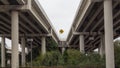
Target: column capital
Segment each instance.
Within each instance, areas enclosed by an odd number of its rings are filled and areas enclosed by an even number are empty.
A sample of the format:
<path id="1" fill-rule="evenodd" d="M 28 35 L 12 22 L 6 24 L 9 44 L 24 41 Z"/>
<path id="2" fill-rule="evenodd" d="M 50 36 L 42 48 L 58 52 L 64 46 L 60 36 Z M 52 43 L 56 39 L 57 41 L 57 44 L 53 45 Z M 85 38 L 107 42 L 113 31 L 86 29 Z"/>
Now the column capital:
<path id="1" fill-rule="evenodd" d="M 18 12 L 19 14 L 20 10 L 14 9 L 15 10 L 10 10 L 11 14 L 13 12 Z"/>

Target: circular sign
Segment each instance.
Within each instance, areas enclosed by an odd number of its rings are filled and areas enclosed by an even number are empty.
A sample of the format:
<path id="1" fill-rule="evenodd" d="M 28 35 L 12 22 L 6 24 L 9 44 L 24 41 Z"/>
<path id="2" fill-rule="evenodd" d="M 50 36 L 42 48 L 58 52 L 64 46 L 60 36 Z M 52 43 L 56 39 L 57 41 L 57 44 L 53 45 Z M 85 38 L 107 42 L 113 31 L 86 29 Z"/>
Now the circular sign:
<path id="1" fill-rule="evenodd" d="M 64 30 L 62 29 L 60 29 L 59 33 L 60 31 L 60 34 L 64 33 Z"/>

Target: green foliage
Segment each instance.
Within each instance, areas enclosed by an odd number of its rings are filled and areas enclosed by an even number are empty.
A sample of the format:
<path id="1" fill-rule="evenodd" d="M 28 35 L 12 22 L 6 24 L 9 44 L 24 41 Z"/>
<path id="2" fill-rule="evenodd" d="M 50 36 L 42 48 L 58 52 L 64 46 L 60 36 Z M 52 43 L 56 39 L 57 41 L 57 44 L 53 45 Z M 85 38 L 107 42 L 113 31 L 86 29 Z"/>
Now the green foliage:
<path id="1" fill-rule="evenodd" d="M 61 65 L 63 61 L 62 60 L 62 56 L 59 51 L 50 51 L 52 52 L 48 52 L 45 56 L 45 59 L 43 61 L 45 62 L 41 63 L 46 66 L 54 66 Z"/>
<path id="2" fill-rule="evenodd" d="M 94 53 L 84 54 L 80 53 L 78 50 L 70 49 L 71 50 L 67 50 L 64 54 L 63 58 L 64 58 L 65 65 L 78 66 L 104 66 L 105 64 L 104 58 L 101 58 L 99 54 Z"/>
<path id="3" fill-rule="evenodd" d="M 99 54 L 95 53 L 90 53 L 85 55 L 83 54 L 80 58 L 80 62 L 81 60 L 80 65 L 81 66 L 92 66 L 90 65 L 95 66 L 104 66 L 105 64 L 105 62 L 103 58 L 101 58 Z"/>
<path id="4" fill-rule="evenodd" d="M 48 52 L 43 56 L 41 55 L 34 60 L 33 65 L 34 66 L 100 66 L 104 65 L 104 62 L 102 58 L 100 58 L 100 56 L 98 54 L 94 53 L 90 54 L 92 53 L 88 54 L 83 54 L 78 51 L 79 50 L 72 49 L 68 49 L 63 55 L 58 51 L 52 51 Z"/>
<path id="5" fill-rule="evenodd" d="M 115 48 L 114 46 L 115 52 L 115 63 L 116 67 L 120 68 L 120 41 L 118 40 L 114 42 Z"/>
<path id="6" fill-rule="evenodd" d="M 47 48 L 46 49 L 48 52 L 58 50 L 58 48 L 57 44 L 54 40 L 50 38 L 46 38 L 46 46 Z M 41 54 L 40 50 L 41 52 L 41 46 L 39 46 L 32 49 L 32 59 L 35 60 L 37 60 L 35 58 L 39 57 L 37 56 L 41 57 L 39 55 Z M 31 56 L 31 52 L 29 52 L 26 56 L 27 59 L 25 60 L 29 63 L 31 61 L 31 57 L 29 56 Z M 36 62 L 33 63 L 36 64 Z M 28 44 L 29 44 L 29 43 L 28 42 Z"/>
<path id="7" fill-rule="evenodd" d="M 48 37 L 47 42 L 47 51 L 51 51 L 58 50 L 58 46 L 56 42 L 52 39 L 49 39 Z"/>
<path id="8" fill-rule="evenodd" d="M 1 56 L 1 41 L 0 43 L 0 58 Z M 0 61 L 0 65 L 1 67 L 1 63 Z M 1 57 L 0 60 L 1 62 Z"/>
<path id="9" fill-rule="evenodd" d="M 48 52 L 43 56 L 40 55 L 34 60 L 33 65 L 36 66 L 71 66 L 69 67 L 74 66 L 81 66 L 79 67 L 83 66 L 81 67 L 92 66 L 97 66 L 95 67 L 99 66 L 103 66 L 102 68 L 106 67 L 105 66 L 105 55 L 102 59 L 99 54 L 95 53 L 91 53 L 83 54 L 78 51 L 80 50 L 70 49 L 66 50 L 63 55 L 57 50 L 59 49 L 53 49 L 56 48 L 56 44 L 53 45 L 55 46 L 49 46 L 50 48 L 49 47 L 49 52 Z M 120 68 L 120 64 L 119 66 L 120 62 L 120 41 L 116 41 L 114 42 L 115 48 L 115 64 L 117 68 Z M 50 42 L 48 43 L 52 43 L 54 42 Z"/>
<path id="10" fill-rule="evenodd" d="M 50 51 L 52 52 L 47 52 L 44 56 L 40 55 L 34 62 L 34 65 L 39 66 L 37 65 L 44 66 L 56 66 L 64 64 L 63 63 L 63 61 L 61 53 L 58 51 Z"/>
<path id="11" fill-rule="evenodd" d="M 77 50 L 73 49 L 69 49 L 64 53 L 63 57 L 64 61 L 65 64 L 63 65 L 73 65 L 71 66 L 75 65 L 77 65 L 81 62 L 79 61 L 80 59 L 81 53 Z"/>

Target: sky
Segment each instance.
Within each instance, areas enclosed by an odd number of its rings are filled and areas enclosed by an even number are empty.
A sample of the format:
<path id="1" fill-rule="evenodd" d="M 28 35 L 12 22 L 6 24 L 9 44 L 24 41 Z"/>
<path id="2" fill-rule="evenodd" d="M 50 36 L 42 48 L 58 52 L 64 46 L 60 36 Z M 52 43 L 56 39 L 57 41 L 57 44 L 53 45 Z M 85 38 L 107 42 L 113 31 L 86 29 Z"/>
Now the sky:
<path id="1" fill-rule="evenodd" d="M 76 11 L 81 0 L 39 0 L 40 3 L 44 10 L 51 22 L 54 28 L 54 29 L 56 32 L 60 40 L 65 41 L 66 39 L 72 24 L 76 13 Z M 59 33 L 59 30 L 62 29 L 64 30 L 64 33 L 62 34 Z"/>
<path id="2" fill-rule="evenodd" d="M 8 49 L 11 49 L 11 40 L 7 38 L 5 38 L 6 46 L 4 46 Z M 21 47 L 19 43 L 19 49 Z M 1 41 L 1 36 L 0 38 L 0 43 Z M 18 50 L 21 51 L 21 49 Z"/>

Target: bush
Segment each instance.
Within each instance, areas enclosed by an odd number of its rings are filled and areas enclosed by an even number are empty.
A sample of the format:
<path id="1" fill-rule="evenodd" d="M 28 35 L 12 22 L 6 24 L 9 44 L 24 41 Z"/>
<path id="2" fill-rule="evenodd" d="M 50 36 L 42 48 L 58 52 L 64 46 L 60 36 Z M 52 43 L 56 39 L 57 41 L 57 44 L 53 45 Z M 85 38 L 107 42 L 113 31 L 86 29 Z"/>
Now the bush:
<path id="1" fill-rule="evenodd" d="M 64 61 L 65 64 L 63 65 L 73 65 L 71 66 L 75 65 L 77 65 L 81 62 L 79 61 L 80 59 L 81 53 L 77 50 L 73 49 L 69 49 L 64 53 L 63 57 Z"/>
<path id="2" fill-rule="evenodd" d="M 80 66 L 104 66 L 105 64 L 105 62 L 103 58 L 101 58 L 99 54 L 95 53 L 88 53 L 90 54 L 83 55 L 79 58 L 82 58 L 80 59 L 81 63 L 80 61 Z"/>
<path id="3" fill-rule="evenodd" d="M 64 65 L 78 66 L 104 66 L 105 64 L 104 58 L 101 58 L 99 54 L 95 53 L 91 53 L 85 54 L 80 53 L 79 50 L 71 49 L 70 49 L 66 51 L 63 56 L 64 62 L 65 64 Z"/>
<path id="4" fill-rule="evenodd" d="M 104 66 L 105 64 L 104 60 L 101 58 L 99 57 L 101 56 L 95 53 L 83 54 L 78 51 L 80 50 L 71 49 L 67 49 L 69 50 L 65 51 L 63 55 L 58 51 L 53 51 L 47 52 L 44 56 L 40 56 L 35 59 L 37 60 L 34 60 L 33 65 L 36 66 L 84 66 L 82 67 L 87 66 Z"/>
<path id="5" fill-rule="evenodd" d="M 44 56 L 40 55 L 34 62 L 34 66 L 54 66 L 63 65 L 63 61 L 61 53 L 58 51 L 49 51 L 51 52 L 47 52 Z"/>
<path id="6" fill-rule="evenodd" d="M 118 40 L 114 42 L 115 48 L 114 46 L 115 52 L 115 66 L 118 68 L 120 68 L 120 40 L 119 42 Z"/>

